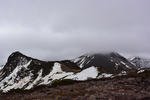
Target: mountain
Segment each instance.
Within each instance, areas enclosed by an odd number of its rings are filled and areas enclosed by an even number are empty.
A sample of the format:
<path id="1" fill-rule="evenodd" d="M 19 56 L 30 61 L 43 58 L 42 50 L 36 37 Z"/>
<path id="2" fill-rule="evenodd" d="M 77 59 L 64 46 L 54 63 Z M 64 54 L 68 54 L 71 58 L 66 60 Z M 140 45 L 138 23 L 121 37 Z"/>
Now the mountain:
<path id="1" fill-rule="evenodd" d="M 0 70 L 0 90 L 4 92 L 7 92 L 12 89 L 18 89 L 16 88 L 25 89 L 30 89 L 36 86 L 43 85 L 51 85 L 52 82 L 58 79 L 67 79 L 82 80 L 82 81 L 90 79 L 97 79 L 105 77 L 114 77 L 118 75 L 125 75 L 131 73 L 136 72 L 135 66 L 122 56 L 117 53 L 111 52 L 113 53 L 101 54 L 100 53 L 94 54 L 86 54 L 71 60 L 55 61 L 43 61 L 33 58 L 27 56 L 17 51 L 17 52 L 12 53 L 8 58 L 7 62 Z"/>
<path id="2" fill-rule="evenodd" d="M 0 90 L 2 90 L 5 92 L 9 91 L 11 89 L 21 88 L 24 89 L 30 89 L 37 85 L 48 84 L 50 84 L 53 80 L 58 79 L 60 79 L 69 75 L 71 75 L 81 70 L 77 65 L 73 63 L 68 60 L 60 61 L 43 61 L 39 60 L 26 56 L 19 52 L 13 52 L 9 57 L 7 62 L 4 67 L 0 70 Z"/>
<path id="3" fill-rule="evenodd" d="M 109 53 L 103 53 L 105 54 L 100 53 L 90 54 L 86 54 L 76 58 L 72 59 L 71 61 L 77 64 L 80 68 L 85 69 L 90 67 L 93 66 L 97 67 L 100 72 L 103 73 L 116 74 L 123 73 L 127 73 L 134 72 L 136 67 L 132 64 L 125 58 L 117 53 L 113 52 Z"/>
<path id="4" fill-rule="evenodd" d="M 150 68 L 150 59 L 147 59 L 139 57 L 132 57 L 128 59 L 131 63 L 137 67 L 137 69 L 146 68 Z"/>

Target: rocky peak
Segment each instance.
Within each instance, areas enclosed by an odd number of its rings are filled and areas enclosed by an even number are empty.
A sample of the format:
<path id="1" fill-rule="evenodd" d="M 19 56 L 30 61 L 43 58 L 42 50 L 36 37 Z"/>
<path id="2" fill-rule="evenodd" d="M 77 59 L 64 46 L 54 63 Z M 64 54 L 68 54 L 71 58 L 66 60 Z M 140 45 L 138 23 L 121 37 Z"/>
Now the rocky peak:
<path id="1" fill-rule="evenodd" d="M 8 67 L 16 66 L 26 64 L 30 59 L 31 61 L 31 58 L 24 55 L 18 51 L 13 53 L 8 57 L 8 60 L 5 66 Z"/>
<path id="2" fill-rule="evenodd" d="M 108 53 L 102 53 L 86 54 L 81 56 L 74 59 L 72 59 L 72 62 L 76 63 L 79 67 L 80 65 L 80 68 L 84 69 L 88 68 L 92 66 L 98 67 L 99 68 L 101 72 L 112 73 L 116 74 L 121 72 L 123 71 L 125 71 L 129 72 L 131 70 L 135 70 L 135 66 L 131 64 L 128 60 L 119 54 L 115 52 L 112 52 Z"/>
<path id="3" fill-rule="evenodd" d="M 31 58 L 24 55 L 18 51 L 14 52 L 8 57 L 8 58 L 7 62 L 2 70 L 3 70 L 3 73 L 1 74 L 5 74 L 2 76 L 5 77 L 9 75 L 11 72 L 12 74 L 12 72 L 16 67 L 20 65 L 24 65 L 28 63 L 31 59 Z"/>

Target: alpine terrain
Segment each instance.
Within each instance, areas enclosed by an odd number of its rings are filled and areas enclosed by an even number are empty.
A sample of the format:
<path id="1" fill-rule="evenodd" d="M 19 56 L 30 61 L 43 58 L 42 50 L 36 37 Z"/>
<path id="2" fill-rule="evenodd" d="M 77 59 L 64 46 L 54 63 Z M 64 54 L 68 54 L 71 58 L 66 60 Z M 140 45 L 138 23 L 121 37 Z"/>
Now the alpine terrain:
<path id="1" fill-rule="evenodd" d="M 51 84 L 54 80 L 63 79 L 83 80 L 92 79 L 97 79 L 105 77 L 114 77 L 120 75 L 125 75 L 127 74 L 136 72 L 135 66 L 122 56 L 117 53 L 113 53 L 101 54 L 100 53 L 96 54 L 86 54 L 84 55 L 71 60 L 57 61 L 43 61 L 32 58 L 25 55 L 19 52 L 13 52 L 9 57 L 7 62 L 0 70 L 0 88 L 3 92 L 7 92 L 12 89 L 23 89 L 27 90 L 32 88 L 36 86 L 45 85 L 51 85 Z"/>

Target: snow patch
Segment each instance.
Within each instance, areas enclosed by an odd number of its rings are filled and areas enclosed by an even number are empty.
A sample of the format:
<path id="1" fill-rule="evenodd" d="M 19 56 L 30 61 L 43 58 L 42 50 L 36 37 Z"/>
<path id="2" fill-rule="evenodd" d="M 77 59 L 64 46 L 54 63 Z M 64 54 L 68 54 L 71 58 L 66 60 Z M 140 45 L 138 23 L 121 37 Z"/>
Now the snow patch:
<path id="1" fill-rule="evenodd" d="M 43 78 L 40 80 L 43 80 L 42 84 L 41 82 L 40 85 L 43 84 L 50 84 L 53 80 L 62 78 L 66 76 L 71 75 L 74 73 L 72 72 L 67 72 L 69 73 L 63 72 L 62 68 L 61 70 L 61 65 L 58 63 L 54 63 L 54 65 L 51 72 Z"/>
<path id="2" fill-rule="evenodd" d="M 127 65 L 125 65 L 127 64 L 121 61 L 120 63 L 121 63 L 127 67 L 127 68 L 131 69 L 131 67 L 130 67 Z"/>
<path id="3" fill-rule="evenodd" d="M 92 67 L 86 69 L 76 74 L 71 75 L 66 77 L 65 79 L 72 79 L 81 80 L 85 80 L 89 78 L 96 78 L 98 75 L 98 71 L 96 67 L 92 66 Z"/>
<path id="4" fill-rule="evenodd" d="M 112 74 L 103 73 L 97 77 L 100 78 L 109 78 L 110 76 L 110 78 L 114 75 Z"/>
<path id="5" fill-rule="evenodd" d="M 136 73 L 138 74 L 144 72 L 146 70 L 140 70 Z"/>
<path id="6" fill-rule="evenodd" d="M 135 59 L 137 57 L 131 57 L 127 60 L 131 61 Z"/>
<path id="7" fill-rule="evenodd" d="M 42 74 L 43 70 L 42 68 L 38 73 L 38 77 L 32 82 L 34 83 L 32 83 L 27 87 L 24 89 L 31 89 L 36 83 L 37 85 L 37 82 L 42 78 Z"/>

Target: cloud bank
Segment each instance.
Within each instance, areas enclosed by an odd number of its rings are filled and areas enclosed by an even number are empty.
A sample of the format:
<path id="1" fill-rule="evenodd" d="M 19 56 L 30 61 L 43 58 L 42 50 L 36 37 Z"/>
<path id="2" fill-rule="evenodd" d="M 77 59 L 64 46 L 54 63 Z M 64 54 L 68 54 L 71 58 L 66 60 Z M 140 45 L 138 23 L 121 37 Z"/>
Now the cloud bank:
<path id="1" fill-rule="evenodd" d="M 149 8 L 150 0 L 123 0 L 125 1 L 117 0 L 109 0 L 105 1 L 99 0 L 70 0 L 56 0 L 20 0 L 0 0 L 0 14 L 1 12 L 0 21 L 0 64 L 4 64 L 11 53 L 15 51 L 19 51 L 30 56 L 43 60 L 55 60 L 70 59 L 78 56 L 85 53 L 92 52 L 108 52 L 113 51 L 121 53 L 125 55 L 135 55 L 139 56 L 150 57 L 150 45 L 149 47 L 150 39 L 150 19 L 150 6 Z"/>

